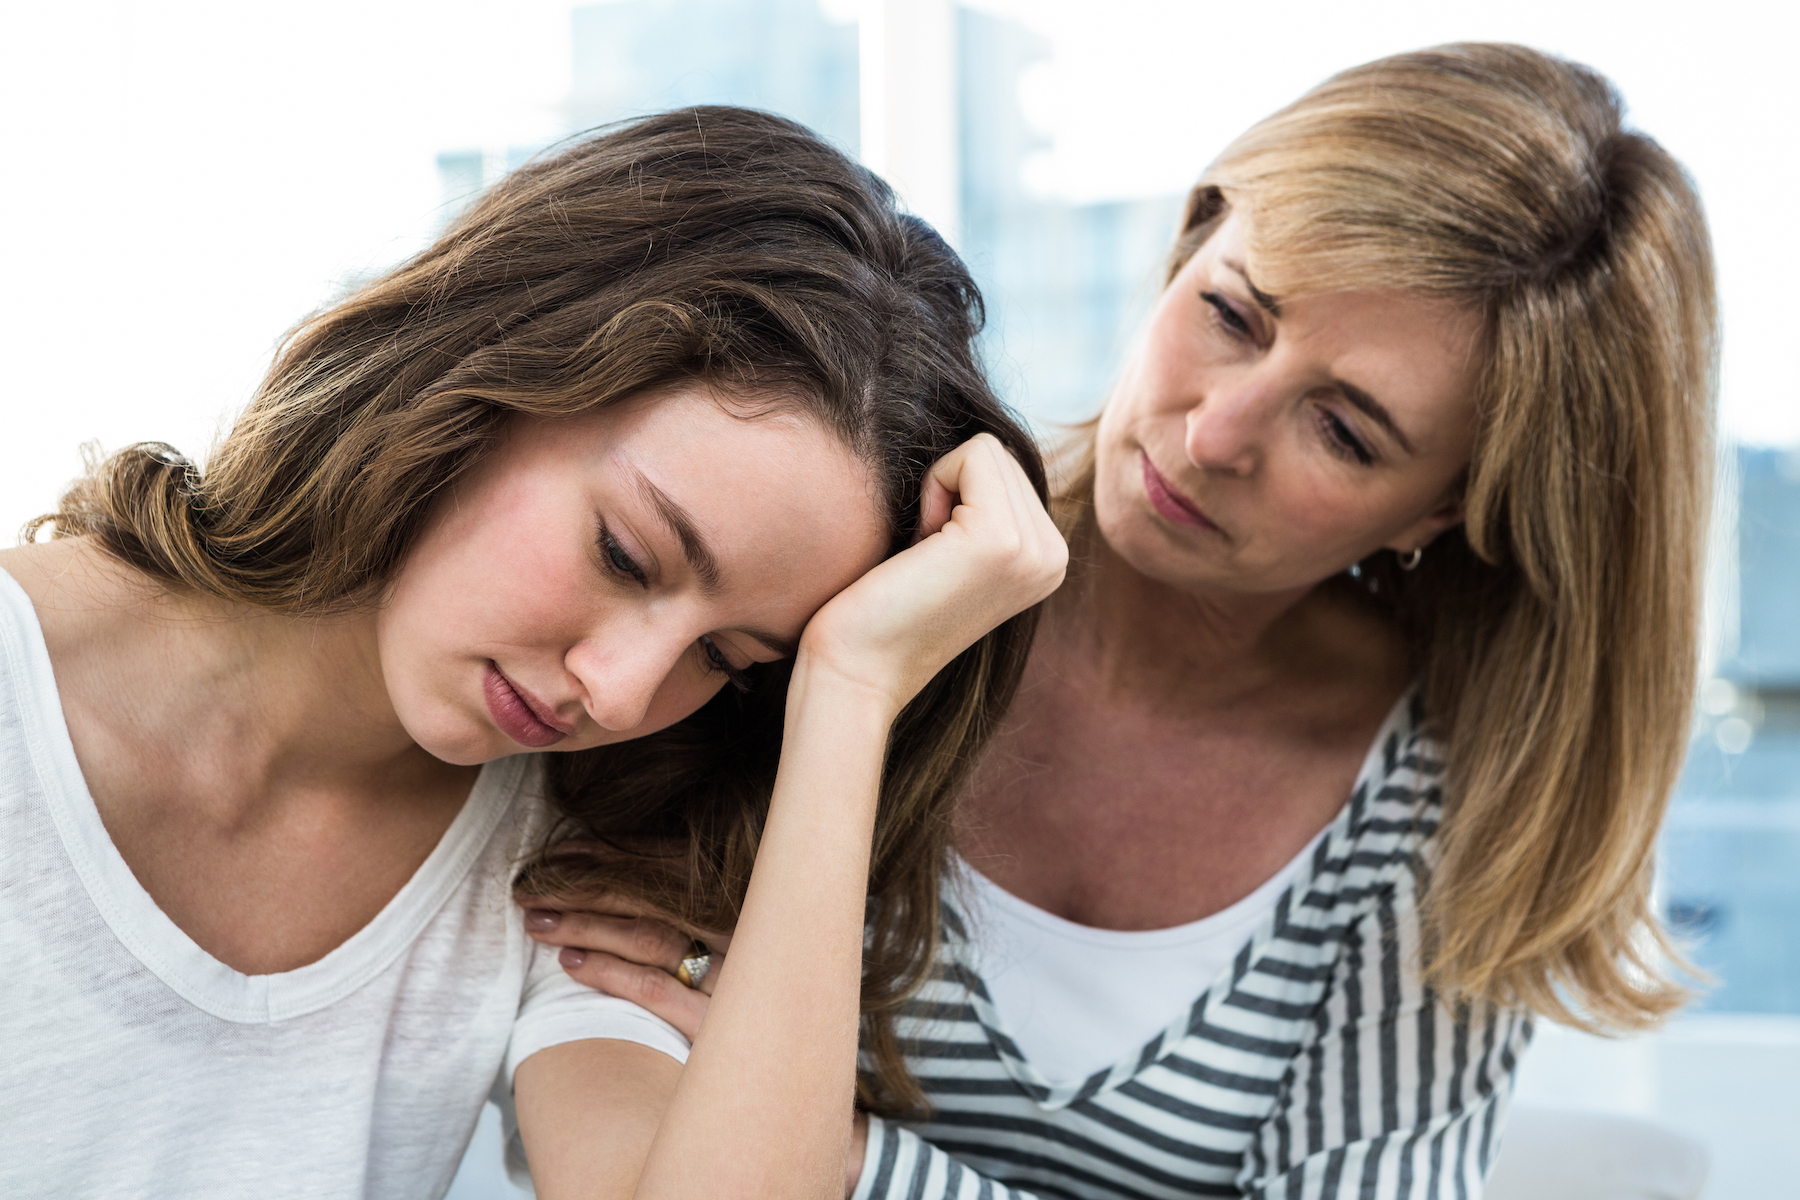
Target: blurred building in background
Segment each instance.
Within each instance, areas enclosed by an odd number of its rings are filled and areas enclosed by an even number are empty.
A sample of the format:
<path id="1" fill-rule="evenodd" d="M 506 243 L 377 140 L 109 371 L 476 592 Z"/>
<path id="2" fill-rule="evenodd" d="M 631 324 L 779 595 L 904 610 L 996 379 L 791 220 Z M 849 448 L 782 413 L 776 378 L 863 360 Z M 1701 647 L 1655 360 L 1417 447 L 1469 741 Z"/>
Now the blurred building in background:
<path id="1" fill-rule="evenodd" d="M 574 133 L 638 115 L 685 106 L 728 103 L 770 110 L 800 121 L 856 156 L 860 135 L 857 23 L 832 19 L 815 0 L 620 0 L 575 8 L 571 13 L 572 64 L 566 131 Z M 437 164 L 444 197 L 442 219 L 446 223 L 474 193 L 520 165 L 543 145 L 459 148 L 440 153 Z"/>
<path id="2" fill-rule="evenodd" d="M 1744 448 L 1736 450 L 1736 535 L 1729 553 L 1732 581 L 1715 677 L 1703 684 L 1693 743 L 1664 837 L 1663 886 L 1670 923 L 1691 942 L 1693 959 L 1720 981 L 1699 1003 L 1702 1011 L 1800 1015 L 1800 451 Z"/>
<path id="3" fill-rule="evenodd" d="M 816 0 L 624 0 L 574 9 L 571 128 L 579 131 L 631 116 L 689 105 L 725 103 L 765 109 L 799 120 L 855 156 L 859 148 L 859 48 L 856 22 L 831 19 Z"/>
<path id="4" fill-rule="evenodd" d="M 987 301 L 989 320 L 982 351 L 1003 397 L 1042 427 L 1082 420 L 1098 412 L 1137 319 L 1148 309 L 1180 209 L 1180 196 L 1081 204 L 1035 193 L 1026 183 L 1025 164 L 1048 140 L 1027 121 L 1019 97 L 1021 75 L 1052 52 L 1049 42 L 1015 19 L 956 5 L 953 67 L 958 117 L 959 220 L 944 231 L 963 253 Z M 567 128 L 573 133 L 639 114 L 693 104 L 734 103 L 772 110 L 800 121 L 855 155 L 861 142 L 858 25 L 831 17 L 816 0 L 615 0 L 572 10 L 572 79 Z M 542 146 L 462 147 L 438 155 L 446 222 L 472 196 Z"/>
<path id="5" fill-rule="evenodd" d="M 1098 413 L 1134 329 L 1158 289 L 1161 265 L 1177 228 L 1180 196 L 1081 204 L 1036 194 L 1026 185 L 1027 158 L 1049 144 L 1047 136 L 1029 124 L 1020 101 L 1020 81 L 1027 68 L 1051 55 L 1051 43 L 1016 20 L 965 7 L 958 10 L 957 76 L 960 102 L 961 247 L 988 304 L 989 323 L 984 345 L 988 367 L 1002 396 L 1042 426 L 1078 422 Z"/>

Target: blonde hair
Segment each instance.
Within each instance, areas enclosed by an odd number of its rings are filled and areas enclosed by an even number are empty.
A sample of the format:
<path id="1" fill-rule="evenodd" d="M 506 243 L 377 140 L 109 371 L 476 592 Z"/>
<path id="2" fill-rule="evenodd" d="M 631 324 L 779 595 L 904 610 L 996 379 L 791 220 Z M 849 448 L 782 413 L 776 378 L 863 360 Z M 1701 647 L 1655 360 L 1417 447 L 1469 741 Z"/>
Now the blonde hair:
<path id="1" fill-rule="evenodd" d="M 1465 481 L 1465 524 L 1434 541 L 1417 572 L 1401 573 L 1387 554 L 1363 566 L 1414 649 L 1430 714 L 1448 749 L 1447 818 L 1439 832 L 1424 914 L 1430 937 L 1426 978 L 1444 994 L 1520 1003 L 1555 1019 L 1590 1028 L 1629 1029 L 1651 1024 L 1686 998 L 1664 966 L 1673 953 L 1650 905 L 1653 841 L 1685 750 L 1695 676 L 1704 530 L 1710 486 L 1717 327 L 1710 243 L 1696 191 L 1678 164 L 1649 137 L 1623 129 L 1620 97 L 1595 71 L 1519 46 L 1463 44 L 1389 57 L 1339 74 L 1236 139 L 1194 187 L 1168 267 L 1169 280 L 1233 209 L 1245 213 L 1258 285 L 1278 295 L 1368 287 L 1397 288 L 1473 304 L 1485 313 L 1487 368 L 1478 401 L 1479 427 Z M 1064 509 L 1078 524 L 1092 489 L 1091 454 L 1063 492 Z"/>

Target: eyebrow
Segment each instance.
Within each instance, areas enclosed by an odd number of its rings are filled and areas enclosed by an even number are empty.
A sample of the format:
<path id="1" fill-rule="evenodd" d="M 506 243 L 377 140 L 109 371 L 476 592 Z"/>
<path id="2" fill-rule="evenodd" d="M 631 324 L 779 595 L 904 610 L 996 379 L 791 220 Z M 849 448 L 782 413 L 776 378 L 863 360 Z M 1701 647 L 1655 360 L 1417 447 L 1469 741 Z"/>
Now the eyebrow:
<path id="1" fill-rule="evenodd" d="M 1280 304 L 1276 298 L 1264 292 L 1251 282 L 1243 265 L 1229 260 L 1224 260 L 1224 265 L 1242 278 L 1253 300 L 1272 316 L 1280 317 Z"/>
<path id="2" fill-rule="evenodd" d="M 718 594 L 722 586 L 722 572 L 715 556 L 701 535 L 687 510 L 640 471 L 633 469 L 639 491 L 681 546 L 684 557 L 700 583 L 703 592 L 710 597 Z M 754 628 L 743 628 L 738 631 L 783 658 L 795 657 L 798 649 L 798 641 Z"/>
<path id="3" fill-rule="evenodd" d="M 1367 416 L 1378 425 L 1387 431 L 1409 455 L 1416 456 L 1417 452 L 1411 442 L 1401 430 L 1385 407 L 1361 389 L 1340 380 L 1334 382 L 1349 403 Z"/>
<path id="4" fill-rule="evenodd" d="M 1416 456 L 1417 451 L 1384 406 L 1363 390 L 1351 384 L 1339 380 L 1334 382 L 1347 401 L 1386 431 L 1409 455 Z M 1241 277 L 1255 302 L 1272 316 L 1280 317 L 1280 305 L 1277 299 L 1262 291 L 1251 282 L 1242 264 L 1224 260 L 1224 265 Z"/>
<path id="5" fill-rule="evenodd" d="M 721 587 L 722 575 L 717 559 L 699 532 L 687 510 L 640 471 L 633 468 L 639 493 L 650 504 L 666 527 L 679 543 L 689 566 L 699 581 L 703 592 L 709 596 L 717 595 Z"/>

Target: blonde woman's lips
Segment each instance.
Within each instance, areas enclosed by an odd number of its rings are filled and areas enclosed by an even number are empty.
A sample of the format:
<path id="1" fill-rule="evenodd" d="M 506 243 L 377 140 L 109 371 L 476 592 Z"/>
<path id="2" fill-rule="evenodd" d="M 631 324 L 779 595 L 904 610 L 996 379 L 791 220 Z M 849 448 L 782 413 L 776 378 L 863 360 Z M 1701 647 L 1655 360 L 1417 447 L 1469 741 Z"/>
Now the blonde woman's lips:
<path id="1" fill-rule="evenodd" d="M 1172 484 L 1156 469 L 1147 452 L 1143 450 L 1141 457 L 1145 490 L 1152 506 L 1158 513 L 1171 522 L 1223 534 L 1222 530 L 1195 505 L 1175 490 Z"/>
<path id="2" fill-rule="evenodd" d="M 490 659 L 484 676 L 483 691 L 487 709 L 496 726 L 507 736 L 521 745 L 535 749 L 545 748 L 562 740 L 570 731 L 552 725 L 538 715 L 538 706 L 500 671 Z"/>

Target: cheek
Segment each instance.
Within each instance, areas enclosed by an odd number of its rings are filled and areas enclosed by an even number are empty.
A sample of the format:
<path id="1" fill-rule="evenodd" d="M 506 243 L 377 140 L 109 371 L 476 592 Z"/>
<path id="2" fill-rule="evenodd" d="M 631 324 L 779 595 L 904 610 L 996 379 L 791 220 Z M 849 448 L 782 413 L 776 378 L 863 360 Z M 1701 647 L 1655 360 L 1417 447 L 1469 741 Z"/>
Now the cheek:
<path id="1" fill-rule="evenodd" d="M 1409 524 L 1416 515 L 1414 508 L 1387 480 L 1347 478 L 1330 463 L 1308 464 L 1273 479 L 1264 494 L 1257 526 L 1269 549 L 1266 558 L 1285 562 L 1302 571 L 1332 570 L 1367 555 Z"/>
<path id="2" fill-rule="evenodd" d="M 1273 480 L 1274 485 L 1268 491 L 1267 528 L 1274 533 L 1284 533 L 1295 541 L 1337 540 L 1366 524 L 1365 506 L 1366 498 L 1359 489 L 1342 479 L 1332 478 L 1329 472 L 1311 469 L 1310 465 Z"/>
<path id="3" fill-rule="evenodd" d="M 728 685 L 723 676 L 697 672 L 686 659 L 679 663 L 660 689 L 652 704 L 645 724 L 653 726 L 645 732 L 667 727 L 691 715 L 703 706 Z"/>
<path id="4" fill-rule="evenodd" d="M 484 508 L 477 520 L 450 519 L 423 538 L 398 578 L 392 600 L 425 635 L 437 640 L 528 645 L 563 633 L 571 618 L 593 609 L 594 565 L 576 549 L 580 541 L 561 535 L 525 497 L 515 504 L 502 503 Z"/>

